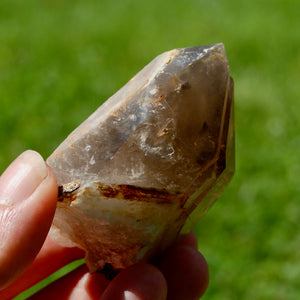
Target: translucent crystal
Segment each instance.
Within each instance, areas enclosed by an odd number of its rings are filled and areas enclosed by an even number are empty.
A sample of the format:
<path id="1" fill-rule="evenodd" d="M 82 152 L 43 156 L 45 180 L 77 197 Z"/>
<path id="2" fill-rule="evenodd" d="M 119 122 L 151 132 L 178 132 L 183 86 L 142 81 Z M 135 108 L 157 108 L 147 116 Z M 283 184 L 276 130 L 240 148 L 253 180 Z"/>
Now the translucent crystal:
<path id="1" fill-rule="evenodd" d="M 78 246 L 86 251 L 86 262 L 91 271 L 101 270 L 108 263 L 116 269 L 121 269 L 141 260 L 146 260 L 160 253 L 173 243 L 179 233 L 189 231 L 212 204 L 221 194 L 233 175 L 234 169 L 233 82 L 229 74 L 229 68 L 223 44 L 206 46 L 177 49 L 159 55 L 107 101 L 74 131 L 69 136 L 48 159 L 48 163 L 54 170 L 60 185 L 67 184 L 61 191 L 52 230 L 52 236 L 59 243 L 66 246 Z"/>

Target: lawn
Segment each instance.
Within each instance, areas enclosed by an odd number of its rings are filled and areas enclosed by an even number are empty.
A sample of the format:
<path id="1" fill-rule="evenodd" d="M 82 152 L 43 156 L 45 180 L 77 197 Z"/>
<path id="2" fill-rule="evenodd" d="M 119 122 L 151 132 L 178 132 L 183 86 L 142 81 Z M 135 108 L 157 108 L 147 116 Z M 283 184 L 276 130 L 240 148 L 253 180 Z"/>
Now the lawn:
<path id="1" fill-rule="evenodd" d="M 37 150 L 46 158 L 67 135 L 71 131 L 85 119 L 104 101 L 124 84 L 138 71 L 158 54 L 171 49 L 220 42 L 225 44 L 235 88 L 236 150 L 236 175 L 225 193 L 196 227 L 200 249 L 206 257 L 210 267 L 210 286 L 203 299 L 211 300 L 260 299 L 300 299 L 300 187 L 299 183 L 300 173 L 299 155 L 300 141 L 300 29 L 300 2 L 296 0 L 210 1 L 195 0 L 151 1 L 116 0 L 112 1 L 62 1 L 54 0 L 32 1 L 1 0 L 0 5 L 0 174 L 18 154 L 28 148 Z"/>

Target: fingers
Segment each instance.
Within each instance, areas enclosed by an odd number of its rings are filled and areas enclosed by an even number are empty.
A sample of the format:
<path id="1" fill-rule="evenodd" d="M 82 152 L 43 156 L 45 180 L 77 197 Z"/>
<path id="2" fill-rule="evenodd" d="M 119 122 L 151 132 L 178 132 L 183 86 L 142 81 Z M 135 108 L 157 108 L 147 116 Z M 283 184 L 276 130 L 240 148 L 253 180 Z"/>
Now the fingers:
<path id="1" fill-rule="evenodd" d="M 9 286 L 0 292 L 0 299 L 11 299 L 17 295 L 21 292 L 27 289 L 45 278 L 56 271 L 73 261 L 84 257 L 84 251 L 78 248 L 67 248 L 60 246 L 51 240 L 52 239 L 48 235 L 44 244 L 42 248 L 31 266 L 15 281 Z"/>
<path id="2" fill-rule="evenodd" d="M 0 289 L 4 288 L 24 272 L 26 268 L 30 265 L 39 251 L 48 233 L 55 211 L 57 195 L 57 185 L 55 176 L 39 154 L 33 151 L 26 151 L 17 158 L 7 169 L 0 178 L 0 240 L 1 244 L 0 259 Z"/>
<path id="3" fill-rule="evenodd" d="M 95 299 L 99 300 L 104 290 L 109 283 L 109 281 L 105 278 L 103 274 L 97 273 L 89 273 L 87 268 L 85 265 L 78 268 L 72 272 L 60 279 L 56 281 L 49 285 L 45 288 L 31 297 L 30 300 L 37 300 L 41 299 L 46 300 L 58 299 L 63 300 L 88 300 Z"/>
<path id="4" fill-rule="evenodd" d="M 159 270 L 154 267 L 144 264 L 138 264 L 124 271 L 111 282 L 104 295 L 107 299 L 152 299 L 166 299 L 166 281 Z M 51 284 L 35 295 L 30 299 L 54 299 L 58 297 L 62 300 L 67 299 L 100 299 L 106 287 L 109 283 L 102 274 L 92 274 L 88 272 L 85 266 L 84 266 Z M 20 289 L 24 283 L 24 279 L 29 286 L 45 277 L 52 272 L 73 260 L 83 257 L 84 252 L 77 248 L 64 248 L 57 245 L 48 237 L 41 251 L 33 264 L 14 284 L 4 291 L 10 291 L 5 299 L 10 299 L 23 289 Z M 189 234 L 181 236 L 175 244 L 176 248 L 184 246 L 188 246 L 193 249 L 197 249 L 197 239 L 193 232 Z M 194 294 L 200 295 L 205 288 L 205 280 L 200 279 L 199 284 L 199 274 L 191 269 L 190 277 L 196 276 L 196 292 L 191 293 L 187 293 L 183 299 L 189 300 L 195 299 Z M 179 267 L 176 271 L 178 274 L 181 285 L 185 285 L 189 280 L 186 276 L 186 271 L 182 272 Z M 177 286 L 169 279 L 169 299 L 171 299 L 172 294 L 177 292 Z M 176 255 L 169 258 L 167 254 L 167 261 L 163 260 L 164 264 L 174 265 L 178 266 Z M 182 256 L 189 262 L 189 253 L 181 253 L 180 250 L 178 255 L 182 261 Z M 155 285 L 146 281 L 142 275 L 145 274 L 154 280 Z M 204 260 L 204 267 L 203 273 L 208 277 L 207 265 Z M 197 260 L 191 259 L 193 264 L 197 264 Z M 167 273 L 171 271 L 166 268 L 163 270 Z M 181 295 L 185 291 L 181 291 Z M 50 266 L 48 261 L 51 261 Z M 14 288 L 14 293 L 11 292 Z M 136 289 L 139 289 L 139 294 Z M 180 287 L 181 290 L 185 288 Z"/>
<path id="5" fill-rule="evenodd" d="M 80 267 L 63 278 L 59 279 L 30 298 L 30 300 L 41 299 L 46 300 L 50 299 L 71 300 L 81 299 L 88 300 L 154 300 L 166 300 L 167 288 L 166 282 L 161 272 L 155 267 L 151 265 L 143 263 L 139 263 L 124 270 L 115 277 L 111 282 L 106 279 L 103 274 L 97 273 L 89 273 L 85 265 Z"/>
<path id="6" fill-rule="evenodd" d="M 160 260 L 158 264 L 165 276 L 156 268 L 151 265 L 141 263 L 124 270 L 113 280 L 109 283 L 102 274 L 96 273 L 92 274 L 88 272 L 86 266 L 82 266 L 64 277 L 51 284 L 29 299 L 54 299 L 58 298 L 62 300 L 79 299 L 95 299 L 108 300 L 112 299 L 116 300 L 120 299 L 125 300 L 164 299 L 180 299 L 191 300 L 198 299 L 205 292 L 208 282 L 208 268 L 203 256 L 196 249 L 196 236 L 192 233 L 179 238 L 174 247 L 168 250 Z M 24 275 L 28 273 L 28 277 L 40 272 L 47 263 L 43 264 L 43 256 L 53 258 L 53 265 L 63 263 L 69 254 L 75 259 L 80 257 L 84 254 L 78 249 L 68 249 L 69 253 L 66 253 L 67 249 L 61 247 L 59 252 L 59 247 L 48 238 L 46 242 L 47 247 L 43 248 L 36 261 Z M 168 284 L 168 298 L 166 298 L 167 286 Z"/>
<path id="7" fill-rule="evenodd" d="M 186 244 L 184 243 L 180 243 L 166 251 L 159 261 L 157 265 L 164 275 L 168 284 L 168 299 L 173 300 L 179 300 L 183 299 L 192 300 L 198 300 L 204 293 L 207 288 L 209 280 L 208 266 L 204 258 L 195 248 L 188 245 L 190 241 Z"/>
<path id="8" fill-rule="evenodd" d="M 197 246 L 197 241 L 194 232 L 179 238 L 174 247 L 168 250 L 160 260 L 158 264 L 165 276 L 154 266 L 142 263 L 134 265 L 127 269 L 122 271 L 116 278 L 109 283 L 102 274 L 89 274 L 85 266 L 74 271 L 53 283 L 35 295 L 30 299 L 54 299 L 58 297 L 63 300 L 66 299 L 95 299 L 108 300 L 112 299 L 116 300 L 120 299 L 125 300 L 164 299 L 180 299 L 191 300 L 198 299 L 203 294 L 207 287 L 208 281 L 208 267 L 202 255 L 196 250 Z M 168 298 L 166 298 L 167 286 L 168 284 Z"/>

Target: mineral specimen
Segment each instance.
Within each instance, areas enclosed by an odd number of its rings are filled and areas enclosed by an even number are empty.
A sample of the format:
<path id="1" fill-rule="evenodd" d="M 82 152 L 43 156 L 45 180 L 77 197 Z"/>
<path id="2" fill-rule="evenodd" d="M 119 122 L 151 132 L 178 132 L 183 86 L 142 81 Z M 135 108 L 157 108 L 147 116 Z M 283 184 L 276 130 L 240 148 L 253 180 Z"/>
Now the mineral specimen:
<path id="1" fill-rule="evenodd" d="M 69 136 L 48 159 L 48 163 L 54 170 L 61 188 L 51 235 L 59 243 L 66 246 L 78 246 L 86 251 L 86 262 L 91 271 L 101 270 L 105 266 L 111 266 L 115 269 L 121 269 L 141 260 L 146 260 L 160 253 L 173 243 L 180 232 L 188 232 L 220 195 L 232 177 L 234 170 L 233 82 L 229 74 L 229 68 L 223 44 L 177 49 L 162 54 L 157 57 L 108 100 L 74 131 Z"/>

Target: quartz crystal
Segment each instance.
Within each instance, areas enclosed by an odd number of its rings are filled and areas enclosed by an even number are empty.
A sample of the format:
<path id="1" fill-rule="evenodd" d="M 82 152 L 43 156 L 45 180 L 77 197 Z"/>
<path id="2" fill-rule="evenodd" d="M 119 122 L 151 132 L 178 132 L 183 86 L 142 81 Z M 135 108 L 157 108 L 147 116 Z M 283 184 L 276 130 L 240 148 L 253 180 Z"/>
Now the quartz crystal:
<path id="1" fill-rule="evenodd" d="M 86 262 L 91 272 L 109 267 L 119 270 L 141 260 L 148 260 L 159 254 L 172 244 L 180 232 L 188 232 L 221 194 L 229 182 L 234 171 L 233 82 L 229 74 L 229 67 L 223 44 L 177 49 L 159 55 L 93 113 L 89 118 L 70 134 L 48 159 L 48 163 L 53 169 L 61 186 L 56 212 L 51 232 L 52 236 L 60 245 L 80 247 L 86 251 Z"/>

